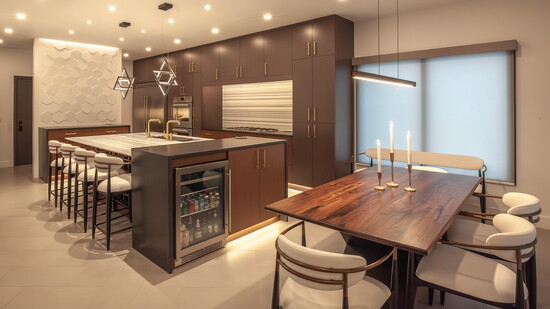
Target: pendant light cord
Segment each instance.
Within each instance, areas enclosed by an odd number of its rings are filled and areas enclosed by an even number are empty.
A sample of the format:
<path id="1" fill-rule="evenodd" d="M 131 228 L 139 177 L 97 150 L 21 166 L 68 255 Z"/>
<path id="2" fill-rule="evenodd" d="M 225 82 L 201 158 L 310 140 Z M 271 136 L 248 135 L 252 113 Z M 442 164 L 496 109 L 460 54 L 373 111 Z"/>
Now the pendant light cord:
<path id="1" fill-rule="evenodd" d="M 399 20 L 399 0 L 396 0 L 397 4 L 396 8 L 396 12 L 397 30 L 397 78 L 399 78 L 400 69 L 399 66 L 400 59 L 399 54 Z"/>
<path id="2" fill-rule="evenodd" d="M 377 27 L 378 37 L 377 35 L 378 43 L 378 73 L 380 76 L 380 0 L 378 0 L 377 23 Z"/>

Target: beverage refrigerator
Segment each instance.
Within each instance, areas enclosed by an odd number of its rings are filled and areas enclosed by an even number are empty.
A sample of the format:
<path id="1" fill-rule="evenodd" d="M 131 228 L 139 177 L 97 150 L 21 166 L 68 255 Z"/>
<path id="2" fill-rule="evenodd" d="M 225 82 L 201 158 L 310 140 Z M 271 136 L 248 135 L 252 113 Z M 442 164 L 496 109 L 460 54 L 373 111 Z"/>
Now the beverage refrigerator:
<path id="1" fill-rule="evenodd" d="M 184 264 L 225 246 L 227 241 L 229 226 L 229 191 L 230 181 L 228 165 L 228 160 L 209 163 L 180 168 L 176 168 L 175 177 L 175 233 L 175 267 Z"/>

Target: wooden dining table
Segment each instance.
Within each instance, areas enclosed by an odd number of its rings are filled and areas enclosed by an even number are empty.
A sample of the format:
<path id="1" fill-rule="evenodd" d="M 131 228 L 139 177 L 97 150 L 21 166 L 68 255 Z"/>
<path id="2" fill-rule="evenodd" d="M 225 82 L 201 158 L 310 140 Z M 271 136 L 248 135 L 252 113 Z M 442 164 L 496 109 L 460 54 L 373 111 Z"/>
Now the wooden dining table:
<path id="1" fill-rule="evenodd" d="M 344 233 L 403 250 L 408 252 L 407 271 L 407 288 L 410 289 L 414 275 L 414 254 L 427 255 L 447 230 L 460 209 L 471 196 L 481 180 L 481 177 L 424 171 L 412 170 L 411 182 L 416 191 L 408 192 L 403 189 L 408 186 L 408 173 L 406 168 L 394 168 L 394 181 L 400 185 L 394 188 L 386 186 L 385 191 L 377 191 L 373 188 L 378 185 L 377 168 L 368 168 L 362 171 L 337 179 L 291 197 L 266 206 L 268 210 L 340 231 Z M 390 181 L 390 167 L 382 167 L 382 186 Z M 412 305 L 407 302 L 411 294 L 406 292 L 406 298 L 400 297 L 406 304 L 400 304 L 399 308 Z"/>

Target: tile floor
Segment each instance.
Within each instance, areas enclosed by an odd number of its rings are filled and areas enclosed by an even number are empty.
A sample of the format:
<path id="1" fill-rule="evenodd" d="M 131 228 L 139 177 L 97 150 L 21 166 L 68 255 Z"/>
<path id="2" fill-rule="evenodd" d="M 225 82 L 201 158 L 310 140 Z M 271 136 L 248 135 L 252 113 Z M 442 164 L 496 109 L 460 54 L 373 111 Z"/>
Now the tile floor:
<path id="1" fill-rule="evenodd" d="M 113 236 L 112 252 L 104 251 L 102 239 L 92 240 L 89 233 L 83 233 L 81 223 L 73 223 L 46 201 L 46 184 L 31 178 L 31 166 L 23 166 L 15 168 L 0 168 L 0 308 L 10 309 L 39 308 L 99 308 L 103 309 L 114 308 L 191 308 L 195 309 L 210 308 L 270 308 L 275 253 L 274 244 L 275 237 L 290 223 L 279 222 L 228 244 L 225 248 L 177 269 L 173 274 L 168 274 L 131 248 L 131 231 Z M 538 255 L 540 308 L 550 308 L 550 295 L 542 292 L 550 290 L 550 231 L 541 230 L 539 234 Z M 489 308 L 484 305 L 450 295 L 444 308 Z M 441 308 L 437 305 L 427 306 L 426 290 L 418 289 L 416 308 Z"/>

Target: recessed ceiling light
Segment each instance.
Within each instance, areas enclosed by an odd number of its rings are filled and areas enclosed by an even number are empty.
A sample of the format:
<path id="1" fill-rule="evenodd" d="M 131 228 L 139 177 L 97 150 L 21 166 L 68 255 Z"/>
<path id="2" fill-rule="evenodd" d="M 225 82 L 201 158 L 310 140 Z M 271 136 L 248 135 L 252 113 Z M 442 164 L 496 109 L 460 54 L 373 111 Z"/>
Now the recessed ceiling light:
<path id="1" fill-rule="evenodd" d="M 270 20 L 272 19 L 272 15 L 269 13 L 267 13 L 263 15 L 263 19 L 266 20 Z"/>
<path id="2" fill-rule="evenodd" d="M 141 33 L 146 33 L 146 31 L 147 30 L 143 29 L 142 28 Z"/>
<path id="3" fill-rule="evenodd" d="M 21 20 L 25 20 L 26 18 L 26 14 L 24 13 L 17 13 L 16 15 L 17 19 Z"/>
<path id="4" fill-rule="evenodd" d="M 120 42 L 121 40 L 121 42 L 125 40 L 124 37 L 120 37 L 119 40 Z"/>
<path id="5" fill-rule="evenodd" d="M 72 35 L 76 32 L 73 30 L 69 30 L 68 33 Z"/>
<path id="6" fill-rule="evenodd" d="M 0 44 L 4 43 L 3 42 L 2 38 L 1 40 L 0 38 Z"/>
<path id="7" fill-rule="evenodd" d="M 181 42 L 181 40 L 176 38 L 175 40 L 174 38 L 174 43 L 176 44 L 180 44 Z"/>
<path id="8" fill-rule="evenodd" d="M 109 6 L 108 10 L 109 8 L 109 11 L 113 12 L 116 11 L 116 7 L 114 6 Z"/>
<path id="9" fill-rule="evenodd" d="M 169 18 L 168 21 L 168 23 L 173 24 L 174 23 L 174 19 L 173 18 Z"/>
<path id="10" fill-rule="evenodd" d="M 219 33 L 219 29 L 217 28 L 212 28 L 211 32 L 215 34 Z"/>
<path id="11" fill-rule="evenodd" d="M 205 11 L 206 9 L 207 11 L 212 9 L 211 5 L 207 4 L 204 6 Z"/>
<path id="12" fill-rule="evenodd" d="M 125 57 L 129 57 L 129 54 L 128 53 L 124 53 L 123 56 Z"/>
<path id="13" fill-rule="evenodd" d="M 5 27 L 4 32 L 9 34 L 13 33 L 13 29 L 11 28 L 6 28 Z"/>
<path id="14" fill-rule="evenodd" d="M 148 52 L 150 52 L 152 50 L 151 47 L 147 47 L 144 49 Z"/>
<path id="15" fill-rule="evenodd" d="M 92 21 L 91 20 L 87 20 L 86 23 L 88 24 L 92 24 Z"/>

